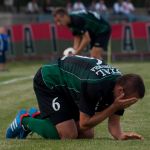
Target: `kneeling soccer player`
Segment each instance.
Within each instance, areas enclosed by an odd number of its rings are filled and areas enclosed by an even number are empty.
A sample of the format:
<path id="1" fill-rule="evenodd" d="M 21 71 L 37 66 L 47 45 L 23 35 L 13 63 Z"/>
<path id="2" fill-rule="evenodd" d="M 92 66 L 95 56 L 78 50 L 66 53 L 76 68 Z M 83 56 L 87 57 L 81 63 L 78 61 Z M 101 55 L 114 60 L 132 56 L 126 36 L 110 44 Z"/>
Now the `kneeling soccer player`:
<path id="1" fill-rule="evenodd" d="M 88 138 L 94 138 L 93 128 L 99 124 L 107 118 L 108 118 L 108 128 L 110 133 L 114 138 L 119 140 L 134 139 L 142 139 L 142 136 L 132 132 L 125 132 L 121 130 L 120 121 L 120 116 L 122 116 L 124 112 L 124 109 L 130 106 L 138 101 L 138 99 L 143 98 L 145 93 L 145 87 L 143 81 L 139 75 L 134 74 L 130 74 L 122 75 L 120 71 L 116 68 L 110 66 L 106 64 L 102 61 L 98 59 L 91 58 L 78 56 L 71 56 L 67 57 L 63 57 L 55 64 L 51 64 L 45 65 L 41 68 L 38 71 L 34 78 L 34 89 L 38 102 L 40 113 L 35 109 L 33 108 L 28 112 L 25 110 L 21 110 L 17 115 L 13 122 L 9 126 L 6 133 L 6 138 L 26 138 L 26 137 L 30 131 L 37 133 L 45 138 L 56 139 L 65 139 Z"/>

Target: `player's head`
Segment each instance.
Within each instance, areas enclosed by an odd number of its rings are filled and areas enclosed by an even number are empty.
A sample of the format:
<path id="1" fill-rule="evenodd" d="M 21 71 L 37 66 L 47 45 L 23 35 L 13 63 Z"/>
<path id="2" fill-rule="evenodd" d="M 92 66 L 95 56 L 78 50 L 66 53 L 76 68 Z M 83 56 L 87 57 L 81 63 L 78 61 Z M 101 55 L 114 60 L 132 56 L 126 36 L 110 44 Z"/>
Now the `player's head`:
<path id="1" fill-rule="evenodd" d="M 62 8 L 57 8 L 54 12 L 53 14 L 55 23 L 58 25 L 62 25 L 67 26 L 70 22 L 70 18 L 66 9 Z"/>
<path id="2" fill-rule="evenodd" d="M 142 79 L 139 75 L 135 74 L 127 74 L 125 75 L 124 75 L 118 78 L 116 82 L 116 84 L 114 90 L 114 96 L 117 97 L 122 94 L 124 93 L 124 97 L 125 99 L 128 98 L 137 97 L 135 98 L 140 99 L 144 97 L 145 93 L 145 87 L 144 83 Z"/>

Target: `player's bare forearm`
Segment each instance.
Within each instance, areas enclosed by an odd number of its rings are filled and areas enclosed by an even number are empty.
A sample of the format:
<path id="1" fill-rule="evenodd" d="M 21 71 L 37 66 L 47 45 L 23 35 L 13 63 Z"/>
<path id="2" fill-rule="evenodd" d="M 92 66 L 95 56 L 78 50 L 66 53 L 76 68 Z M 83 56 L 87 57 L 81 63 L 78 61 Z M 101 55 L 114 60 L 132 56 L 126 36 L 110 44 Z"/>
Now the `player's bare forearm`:
<path id="1" fill-rule="evenodd" d="M 82 39 L 80 43 L 80 44 L 77 49 L 74 50 L 76 50 L 76 54 L 78 54 L 89 44 L 91 40 L 88 32 L 86 32 L 82 37 Z"/>
<path id="2" fill-rule="evenodd" d="M 80 120 L 79 125 L 80 123 L 80 129 L 82 130 L 86 130 L 90 129 L 94 127 L 98 124 L 105 120 L 105 119 L 111 115 L 117 110 L 115 106 L 113 105 L 111 105 L 111 106 L 104 110 L 104 111 L 96 113 L 95 115 L 91 117 L 82 112 L 80 112 Z"/>
<path id="3" fill-rule="evenodd" d="M 81 40 L 81 36 L 74 36 L 74 40 L 73 47 L 76 51 L 77 50 L 80 44 Z"/>
<path id="4" fill-rule="evenodd" d="M 96 113 L 93 117 L 92 115 L 92 117 L 82 112 L 80 112 L 80 121 L 79 123 L 81 130 L 86 130 L 96 126 L 98 124 L 105 120 L 107 118 L 111 116 L 112 116 L 112 114 L 118 110 L 123 109 L 130 106 L 130 105 L 134 104 L 137 100 L 135 97 L 127 99 L 122 99 L 124 95 L 125 94 L 123 94 L 119 96 L 115 99 L 114 103 L 104 110 L 104 111 Z"/>
<path id="5" fill-rule="evenodd" d="M 113 115 L 109 117 L 108 122 L 108 129 L 110 133 L 113 137 L 113 138 L 117 140 L 121 140 L 122 138 L 123 133 L 120 125 L 120 116 L 116 115 Z"/>

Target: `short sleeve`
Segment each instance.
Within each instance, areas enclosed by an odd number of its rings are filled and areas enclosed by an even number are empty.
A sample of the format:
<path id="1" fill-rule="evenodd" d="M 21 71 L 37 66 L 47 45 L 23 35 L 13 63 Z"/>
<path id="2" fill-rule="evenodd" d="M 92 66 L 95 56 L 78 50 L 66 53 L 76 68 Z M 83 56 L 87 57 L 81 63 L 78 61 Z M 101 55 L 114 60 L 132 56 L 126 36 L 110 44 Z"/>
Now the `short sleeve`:
<path id="1" fill-rule="evenodd" d="M 71 22 L 72 25 L 70 27 L 72 31 L 72 33 L 74 36 L 78 35 L 82 35 L 87 31 L 86 26 L 86 22 L 84 18 L 77 15 L 71 15 L 71 20 L 72 24 Z"/>
<path id="2" fill-rule="evenodd" d="M 79 104 L 79 110 L 84 113 L 90 116 L 93 116 L 95 113 L 95 108 L 98 101 L 98 99 L 99 95 L 94 93 L 100 93 L 96 91 L 98 90 L 97 89 L 94 85 L 94 88 L 93 85 L 88 85 L 85 83 L 80 87 L 82 87 L 81 96 Z"/>
<path id="3" fill-rule="evenodd" d="M 115 115 L 123 116 L 124 112 L 124 109 L 120 110 L 116 112 L 115 111 Z"/>
<path id="4" fill-rule="evenodd" d="M 72 31 L 73 36 L 81 36 L 82 34 L 80 30 L 73 28 Z"/>

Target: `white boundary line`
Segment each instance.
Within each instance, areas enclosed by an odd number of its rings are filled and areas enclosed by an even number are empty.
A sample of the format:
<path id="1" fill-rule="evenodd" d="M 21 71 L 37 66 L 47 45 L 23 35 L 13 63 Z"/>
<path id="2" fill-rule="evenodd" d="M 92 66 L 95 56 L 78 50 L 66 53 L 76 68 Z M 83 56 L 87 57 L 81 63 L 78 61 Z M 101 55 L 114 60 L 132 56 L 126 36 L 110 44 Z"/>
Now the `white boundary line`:
<path id="1" fill-rule="evenodd" d="M 26 80 L 31 79 L 33 79 L 34 76 L 32 75 L 33 76 L 22 77 L 18 78 L 14 78 L 14 79 L 1 82 L 0 81 L 0 86 L 3 85 L 5 85 L 17 82 Z"/>

